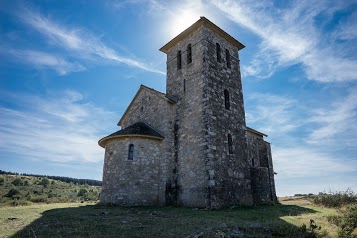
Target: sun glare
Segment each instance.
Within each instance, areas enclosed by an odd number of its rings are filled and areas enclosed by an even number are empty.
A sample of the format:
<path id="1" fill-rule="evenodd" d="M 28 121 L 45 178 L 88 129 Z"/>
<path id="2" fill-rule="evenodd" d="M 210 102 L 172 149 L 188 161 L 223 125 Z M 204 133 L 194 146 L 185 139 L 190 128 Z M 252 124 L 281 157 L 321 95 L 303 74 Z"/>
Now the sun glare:
<path id="1" fill-rule="evenodd" d="M 170 29 L 169 34 L 172 36 L 170 37 L 174 37 L 176 36 L 187 28 L 198 20 L 199 20 L 200 16 L 200 15 L 190 10 L 186 10 L 182 12 L 175 17 L 170 24 Z"/>

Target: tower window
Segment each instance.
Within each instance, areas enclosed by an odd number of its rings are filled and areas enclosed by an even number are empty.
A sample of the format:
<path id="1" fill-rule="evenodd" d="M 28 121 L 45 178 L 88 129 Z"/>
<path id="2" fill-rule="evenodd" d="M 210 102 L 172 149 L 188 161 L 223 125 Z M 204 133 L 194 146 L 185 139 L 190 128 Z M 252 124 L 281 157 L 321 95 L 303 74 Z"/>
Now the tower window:
<path id="1" fill-rule="evenodd" d="M 228 148 L 229 154 L 233 154 L 233 148 L 232 137 L 229 133 L 228 136 Z"/>
<path id="2" fill-rule="evenodd" d="M 186 91 L 186 79 L 184 79 L 183 84 L 183 89 L 185 93 Z"/>
<path id="3" fill-rule="evenodd" d="M 187 64 L 188 64 L 192 63 L 192 48 L 190 43 L 187 47 Z"/>
<path id="4" fill-rule="evenodd" d="M 178 51 L 177 54 L 177 70 L 180 70 L 182 68 L 181 59 L 181 51 Z"/>
<path id="5" fill-rule="evenodd" d="M 225 106 L 226 109 L 229 110 L 230 110 L 230 100 L 229 93 L 227 89 L 225 89 L 224 92 Z"/>
<path id="6" fill-rule="evenodd" d="M 226 59 L 227 67 L 230 68 L 231 66 L 230 58 L 230 54 L 227 48 L 226 51 Z"/>
<path id="7" fill-rule="evenodd" d="M 133 160 L 134 156 L 134 145 L 132 144 L 129 145 L 128 156 L 128 160 Z"/>
<path id="8" fill-rule="evenodd" d="M 220 43 L 216 43 L 216 47 L 217 61 L 220 62 L 221 62 L 221 48 L 219 44 Z"/>

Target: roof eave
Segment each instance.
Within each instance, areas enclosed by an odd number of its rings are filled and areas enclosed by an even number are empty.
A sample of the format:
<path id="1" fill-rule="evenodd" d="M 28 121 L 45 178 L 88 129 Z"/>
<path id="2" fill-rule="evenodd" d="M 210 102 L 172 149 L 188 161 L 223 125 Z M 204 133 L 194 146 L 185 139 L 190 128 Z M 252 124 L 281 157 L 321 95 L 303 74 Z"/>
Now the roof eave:
<path id="1" fill-rule="evenodd" d="M 235 46 L 240 50 L 244 48 L 245 46 L 237 40 L 223 30 L 213 23 L 206 18 L 204 17 L 200 17 L 200 19 L 193 24 L 191 26 L 175 37 L 170 41 L 162 47 L 160 49 L 161 52 L 167 53 L 169 49 L 175 45 L 180 41 L 183 39 L 192 32 L 196 30 L 200 27 L 204 25 L 208 27 L 216 33 L 222 37 Z"/>
<path id="2" fill-rule="evenodd" d="M 134 134 L 123 134 L 125 135 L 121 135 L 109 136 L 105 137 L 99 140 L 98 143 L 101 147 L 105 148 L 106 142 L 109 140 L 120 138 L 133 137 L 145 138 L 157 140 L 161 140 L 165 139 L 163 137 L 155 136 L 146 135 Z"/>
<path id="3" fill-rule="evenodd" d="M 256 130 L 249 127 L 246 127 L 246 130 L 259 135 L 264 137 L 268 137 L 269 136 Z"/>

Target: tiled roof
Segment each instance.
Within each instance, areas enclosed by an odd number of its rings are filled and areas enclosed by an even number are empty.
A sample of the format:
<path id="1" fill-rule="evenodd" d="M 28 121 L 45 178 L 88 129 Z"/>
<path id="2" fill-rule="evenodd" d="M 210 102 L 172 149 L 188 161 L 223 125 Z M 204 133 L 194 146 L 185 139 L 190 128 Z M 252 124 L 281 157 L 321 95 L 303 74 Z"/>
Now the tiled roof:
<path id="1" fill-rule="evenodd" d="M 102 144 L 107 140 L 112 138 L 119 137 L 132 136 L 136 136 L 149 137 L 159 139 L 164 139 L 164 136 L 154 129 L 150 127 L 150 126 L 143 122 L 138 122 L 134 124 L 123 129 L 113 133 L 99 140 L 99 145 L 103 147 L 106 145 Z"/>

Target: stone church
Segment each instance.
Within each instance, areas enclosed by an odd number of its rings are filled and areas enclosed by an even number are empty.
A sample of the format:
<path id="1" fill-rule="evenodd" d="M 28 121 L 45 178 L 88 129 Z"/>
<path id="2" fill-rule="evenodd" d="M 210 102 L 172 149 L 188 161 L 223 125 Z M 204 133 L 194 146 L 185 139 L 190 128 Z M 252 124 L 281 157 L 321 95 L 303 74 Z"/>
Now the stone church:
<path id="1" fill-rule="evenodd" d="M 225 207 L 233 205 L 249 205 L 276 202 L 274 175 L 270 144 L 264 140 L 265 134 L 246 126 L 239 57 L 239 51 L 245 46 L 206 18 L 202 16 L 200 19 L 165 45 L 159 50 L 167 54 L 167 71 L 166 94 L 142 85 L 141 86 L 118 123 L 122 129 L 99 140 L 99 145 L 105 149 L 101 202 L 123 205 L 174 205 L 194 207 Z"/>

